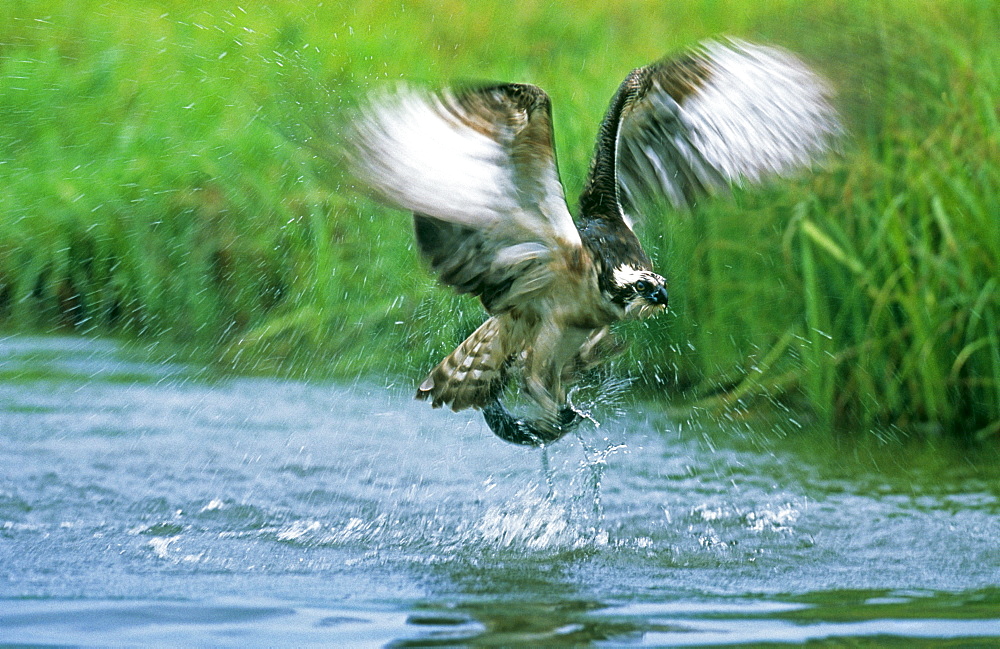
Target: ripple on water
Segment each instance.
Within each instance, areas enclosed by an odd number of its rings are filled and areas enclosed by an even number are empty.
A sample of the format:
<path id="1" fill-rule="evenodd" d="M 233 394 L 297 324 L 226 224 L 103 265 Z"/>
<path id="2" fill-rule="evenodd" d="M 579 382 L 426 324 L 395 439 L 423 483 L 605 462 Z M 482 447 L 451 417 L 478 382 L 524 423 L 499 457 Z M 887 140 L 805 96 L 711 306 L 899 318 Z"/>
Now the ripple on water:
<path id="1" fill-rule="evenodd" d="M 582 442 L 571 437 L 550 448 L 548 476 L 538 452 L 502 444 L 472 415 L 437 412 L 383 389 L 247 379 L 214 383 L 187 378 L 176 366 L 129 365 L 130 381 L 103 380 L 109 373 L 121 377 L 114 344 L 57 343 L 38 367 L 0 385 L 0 580 L 8 597 L 0 608 L 0 628 L 25 630 L 15 638 L 51 637 L 56 644 L 99 644 L 81 625 L 60 636 L 57 618 L 82 620 L 92 612 L 129 621 L 100 628 L 138 644 L 155 644 L 156 634 L 137 622 L 151 598 L 177 600 L 176 618 L 193 644 L 211 644 L 212 636 L 194 634 L 200 618 L 184 607 L 218 606 L 217 631 L 227 637 L 292 638 L 296 628 L 325 629 L 339 639 L 377 638 L 377 642 L 609 643 L 802 642 L 817 638 L 874 637 L 881 620 L 917 620 L 940 638 L 971 638 L 978 623 L 983 634 L 997 636 L 1000 506 L 997 472 L 956 463 L 939 470 L 909 468 L 895 456 L 885 469 L 850 465 L 851 458 L 725 442 L 723 433 L 710 448 L 700 433 L 682 434 L 663 421 L 626 420 L 584 430 Z M 18 376 L 17 364 L 35 363 L 31 345 L 47 346 L 43 339 L 0 350 L 7 376 Z M 922 632 L 908 623 L 884 628 L 907 639 Z M 233 611 L 217 600 L 242 597 Z M 273 603 L 248 601 L 267 592 Z M 69 348 L 72 362 L 58 359 Z"/>

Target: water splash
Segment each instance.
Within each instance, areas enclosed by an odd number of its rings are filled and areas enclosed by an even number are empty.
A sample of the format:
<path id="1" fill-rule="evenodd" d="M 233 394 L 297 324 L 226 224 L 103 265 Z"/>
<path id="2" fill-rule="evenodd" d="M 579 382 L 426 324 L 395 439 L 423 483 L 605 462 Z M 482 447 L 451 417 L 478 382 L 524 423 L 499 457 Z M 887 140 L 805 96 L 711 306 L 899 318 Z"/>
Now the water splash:
<path id="1" fill-rule="evenodd" d="M 542 495 L 537 485 L 518 492 L 514 501 L 488 508 L 480 519 L 469 528 L 467 538 L 493 549 L 520 549 L 532 551 L 571 550 L 607 544 L 607 533 L 602 531 L 593 534 L 591 530 L 578 524 L 573 501 L 561 502 L 548 494 Z"/>

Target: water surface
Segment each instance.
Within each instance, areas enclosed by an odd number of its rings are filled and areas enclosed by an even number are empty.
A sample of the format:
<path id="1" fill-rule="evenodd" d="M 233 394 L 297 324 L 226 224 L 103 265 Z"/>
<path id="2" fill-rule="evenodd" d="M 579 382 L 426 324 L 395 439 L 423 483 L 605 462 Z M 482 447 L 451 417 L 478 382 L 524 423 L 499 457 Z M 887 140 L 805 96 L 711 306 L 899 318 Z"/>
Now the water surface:
<path id="1" fill-rule="evenodd" d="M 492 436 L 475 414 L 439 412 L 411 399 L 411 389 L 258 379 L 208 380 L 186 365 L 147 361 L 108 340 L 18 336 L 0 339 L 0 644 L 78 645 L 143 644 L 418 646 L 453 645 L 760 645 L 810 642 L 891 646 L 1000 646 L 1000 475 L 990 462 L 975 463 L 948 451 L 914 454 L 893 445 L 860 447 L 773 431 L 703 430 L 677 426 L 661 414 L 637 411 L 550 449 L 551 484 L 544 479 L 539 451 L 508 445 Z"/>

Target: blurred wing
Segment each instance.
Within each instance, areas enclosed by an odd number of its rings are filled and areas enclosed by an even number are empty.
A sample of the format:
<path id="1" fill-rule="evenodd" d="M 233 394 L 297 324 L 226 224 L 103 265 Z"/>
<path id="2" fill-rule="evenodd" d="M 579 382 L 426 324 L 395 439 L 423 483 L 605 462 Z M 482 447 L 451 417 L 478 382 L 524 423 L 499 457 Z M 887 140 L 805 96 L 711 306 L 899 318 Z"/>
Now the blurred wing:
<path id="1" fill-rule="evenodd" d="M 348 157 L 354 176 L 386 202 L 414 212 L 418 241 L 421 251 L 444 282 L 461 291 L 479 295 L 490 310 L 505 308 L 530 292 L 549 284 L 548 263 L 556 252 L 580 247 L 580 237 L 566 204 L 555 161 L 548 95 L 531 85 L 507 84 L 430 92 L 405 86 L 380 94 L 355 114 L 346 138 Z"/>
<path id="2" fill-rule="evenodd" d="M 734 40 L 725 43 L 708 42 L 678 59 L 662 61 L 634 72 L 626 83 L 632 82 L 637 90 L 622 112 L 617 148 L 619 194 L 626 212 L 648 201 L 668 200 L 676 207 L 692 206 L 700 197 L 734 183 L 764 181 L 768 176 L 783 175 L 808 166 L 823 155 L 842 131 L 836 113 L 829 102 L 830 91 L 824 82 L 791 54 L 783 50 Z"/>
<path id="3" fill-rule="evenodd" d="M 415 213 L 414 218 L 415 234 L 420 251 L 440 280 L 460 292 L 477 295 L 490 313 L 497 313 L 521 304 L 530 297 L 551 287 L 556 279 L 552 269 L 553 250 L 538 242 L 518 242 L 498 237 L 489 230 L 468 227 Z"/>

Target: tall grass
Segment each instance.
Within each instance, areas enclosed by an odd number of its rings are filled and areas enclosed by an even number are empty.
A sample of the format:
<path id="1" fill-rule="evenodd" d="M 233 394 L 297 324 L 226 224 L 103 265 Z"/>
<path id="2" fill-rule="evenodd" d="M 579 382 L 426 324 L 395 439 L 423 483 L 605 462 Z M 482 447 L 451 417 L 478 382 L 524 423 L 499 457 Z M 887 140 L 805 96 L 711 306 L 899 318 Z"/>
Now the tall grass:
<path id="1" fill-rule="evenodd" d="M 667 214 L 647 225 L 642 237 L 671 282 L 672 314 L 622 331 L 633 343 L 628 362 L 648 394 L 739 414 L 761 403 L 792 409 L 830 425 L 985 438 L 1000 434 L 1000 224 L 1000 125 L 997 112 L 1000 11 L 995 2 L 799 2 L 575 3 L 572 13 L 557 4 L 462 3 L 308 6 L 288 0 L 245 11 L 228 3 L 37 0 L 0 7 L 0 321 L 7 328 L 111 333 L 183 344 L 239 371 L 311 372 L 413 377 L 447 351 L 482 319 L 477 303 L 441 291 L 416 259 L 406 218 L 360 199 L 321 155 L 297 142 L 305 125 L 336 125 L 335 116 L 373 85 L 401 76 L 438 84 L 452 78 L 488 77 L 538 83 L 553 97 L 558 154 L 568 196 L 579 194 L 599 117 L 616 85 L 629 69 L 702 38 L 723 33 L 784 44 L 820 67 L 836 83 L 851 133 L 841 156 L 815 174 L 705 204 L 691 214 Z"/>
<path id="2" fill-rule="evenodd" d="M 917 12 L 874 18 L 854 8 L 830 14 L 855 27 L 806 46 L 839 53 L 828 70 L 842 89 L 853 138 L 842 161 L 810 183 L 808 194 L 790 190 L 737 197 L 745 220 L 735 221 L 716 211 L 695 215 L 692 227 L 674 231 L 669 259 L 696 260 L 696 272 L 688 272 L 680 299 L 690 299 L 690 314 L 668 334 L 678 348 L 688 339 L 711 351 L 685 355 L 695 366 L 680 374 L 700 378 L 692 389 L 712 403 L 738 408 L 754 395 L 801 396 L 820 421 L 872 428 L 895 424 L 906 430 L 984 438 L 1000 433 L 1000 349 L 998 345 L 1000 228 L 1000 132 L 996 99 L 1000 85 L 997 66 L 1000 49 L 992 36 L 1000 25 L 996 3 L 965 3 L 961 5 L 924 5 Z"/>

